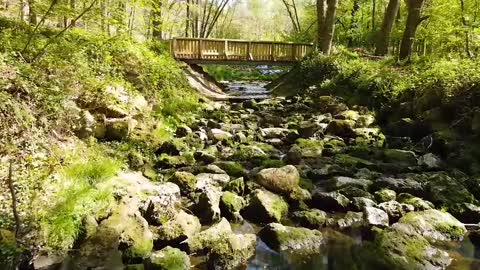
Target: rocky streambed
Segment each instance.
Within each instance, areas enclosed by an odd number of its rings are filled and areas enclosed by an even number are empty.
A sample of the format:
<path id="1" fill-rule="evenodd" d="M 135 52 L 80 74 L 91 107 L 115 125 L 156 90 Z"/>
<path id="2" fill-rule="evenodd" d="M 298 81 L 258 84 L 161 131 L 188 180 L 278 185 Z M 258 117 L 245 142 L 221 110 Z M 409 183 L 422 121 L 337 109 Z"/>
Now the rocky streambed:
<path id="1" fill-rule="evenodd" d="M 441 158 L 428 151 L 428 147 L 402 148 L 403 138 L 387 138 L 375 124 L 375 115 L 364 107 L 348 107 L 335 97 L 325 96 L 315 100 L 297 97 L 286 99 L 267 99 L 260 102 L 249 100 L 238 103 L 213 103 L 205 110 L 204 117 L 177 129 L 175 140 L 163 143 L 156 152 L 155 173 L 147 171 L 120 175 L 114 185 L 119 202 L 116 208 L 102 217 L 84 220 L 85 233 L 68 259 L 58 259 L 73 269 L 215 269 L 452 269 L 480 269 L 479 253 L 480 233 L 474 225 L 468 233 L 465 224 L 478 224 L 480 220 L 480 182 L 443 162 Z"/>

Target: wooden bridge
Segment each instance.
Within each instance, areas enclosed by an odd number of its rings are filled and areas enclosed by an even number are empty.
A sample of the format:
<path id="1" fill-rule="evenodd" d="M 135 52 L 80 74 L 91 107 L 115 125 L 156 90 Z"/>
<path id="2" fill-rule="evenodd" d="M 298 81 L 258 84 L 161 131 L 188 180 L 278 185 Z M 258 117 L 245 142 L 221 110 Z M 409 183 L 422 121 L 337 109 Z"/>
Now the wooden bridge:
<path id="1" fill-rule="evenodd" d="M 251 64 L 256 65 L 260 64 L 277 65 L 290 65 L 300 60 L 313 49 L 313 44 L 301 43 L 274 42 L 215 39 L 188 38 L 174 38 L 170 44 L 170 53 L 177 59 L 192 64 L 210 64 L 239 65 Z"/>

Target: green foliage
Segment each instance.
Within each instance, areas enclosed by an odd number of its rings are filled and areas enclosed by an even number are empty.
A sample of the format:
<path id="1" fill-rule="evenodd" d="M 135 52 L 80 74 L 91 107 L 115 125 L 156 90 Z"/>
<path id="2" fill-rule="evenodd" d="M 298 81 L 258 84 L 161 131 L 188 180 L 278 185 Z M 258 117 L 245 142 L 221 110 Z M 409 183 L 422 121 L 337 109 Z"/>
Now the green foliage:
<path id="1" fill-rule="evenodd" d="M 58 189 L 51 201 L 51 204 L 44 209 L 40 214 L 40 226 L 44 236 L 47 247 L 56 250 L 64 250 L 70 248 L 81 231 L 81 227 L 83 218 L 88 215 L 95 215 L 100 214 L 115 202 L 111 190 L 107 189 L 98 188 L 97 184 L 103 182 L 116 175 L 120 169 L 120 163 L 106 156 L 98 151 L 90 150 L 83 159 L 76 160 L 72 164 L 65 166 L 62 172 L 60 173 L 61 181 L 55 184 Z"/>

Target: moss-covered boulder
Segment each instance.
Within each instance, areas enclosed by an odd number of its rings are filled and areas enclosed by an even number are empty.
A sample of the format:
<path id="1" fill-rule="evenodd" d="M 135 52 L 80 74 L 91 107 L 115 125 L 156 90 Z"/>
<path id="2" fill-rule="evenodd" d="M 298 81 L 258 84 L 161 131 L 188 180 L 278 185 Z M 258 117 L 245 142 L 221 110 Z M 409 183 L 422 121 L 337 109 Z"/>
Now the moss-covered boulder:
<path id="1" fill-rule="evenodd" d="M 376 207 L 377 205 L 377 203 L 371 199 L 370 198 L 360 197 L 354 197 L 353 199 L 352 197 L 351 203 L 352 209 L 356 211 L 362 211 L 367 207 Z"/>
<path id="2" fill-rule="evenodd" d="M 480 207 L 476 205 L 468 203 L 459 203 L 454 205 L 449 208 L 449 212 L 463 223 L 476 224 L 480 223 Z"/>
<path id="3" fill-rule="evenodd" d="M 328 125 L 325 131 L 328 134 L 334 135 L 342 137 L 352 138 L 356 136 L 356 134 L 353 128 L 354 124 L 354 122 L 350 120 L 332 120 Z"/>
<path id="4" fill-rule="evenodd" d="M 224 191 L 220 201 L 220 209 L 223 216 L 230 220 L 235 221 L 241 221 L 242 219 L 240 212 L 245 206 L 246 205 L 246 201 L 240 196 L 234 193 L 228 191 Z"/>
<path id="5" fill-rule="evenodd" d="M 248 199 L 248 204 L 241 212 L 244 217 L 255 222 L 263 223 L 274 222 L 279 222 L 287 215 L 289 206 L 283 199 L 283 198 L 271 192 L 265 190 L 259 189 L 255 189 L 250 195 Z"/>
<path id="6" fill-rule="evenodd" d="M 190 258 L 186 253 L 176 248 L 168 246 L 161 250 L 153 252 L 150 257 L 145 263 L 145 270 L 187 270 L 191 268 Z"/>
<path id="7" fill-rule="evenodd" d="M 476 201 L 474 196 L 470 192 L 463 184 L 463 183 L 456 179 L 443 172 L 428 174 L 424 175 L 426 183 L 426 199 L 427 199 L 436 205 L 443 206 L 451 206 L 457 203 L 475 203 Z"/>
<path id="8" fill-rule="evenodd" d="M 321 228 L 325 225 L 327 218 L 327 214 L 323 211 L 316 209 L 310 209 L 312 210 L 300 211 L 294 212 L 292 215 L 292 219 L 296 222 L 298 222 L 301 226 L 306 227 L 312 229 L 317 229 Z"/>
<path id="9" fill-rule="evenodd" d="M 245 190 L 245 184 L 243 176 L 230 181 L 224 186 L 223 190 L 233 192 L 239 195 L 243 195 Z"/>
<path id="10" fill-rule="evenodd" d="M 364 208 L 363 212 L 365 223 L 366 225 L 371 226 L 375 226 L 380 227 L 380 228 L 389 226 L 389 219 L 388 214 L 384 211 L 380 209 L 375 207 L 368 206 Z"/>
<path id="11" fill-rule="evenodd" d="M 337 176 L 329 180 L 326 184 L 327 189 L 331 191 L 338 190 L 347 187 L 354 187 L 359 188 L 364 190 L 368 190 L 369 187 L 372 183 L 372 181 L 365 179 L 359 179 L 348 177 L 341 176 Z"/>
<path id="12" fill-rule="evenodd" d="M 398 202 L 407 204 L 412 205 L 415 209 L 415 211 L 421 211 L 433 209 L 436 207 L 430 202 L 421 198 L 413 196 L 413 195 L 406 193 L 402 193 L 397 196 L 397 200 Z"/>
<path id="13" fill-rule="evenodd" d="M 312 206 L 319 209 L 326 211 L 342 212 L 346 212 L 350 204 L 350 200 L 346 197 L 340 193 L 335 191 L 333 192 L 325 192 L 321 189 L 315 189 L 312 194 Z"/>
<path id="14" fill-rule="evenodd" d="M 201 173 L 196 176 L 196 189 L 199 190 L 204 190 L 208 187 L 211 186 L 222 187 L 230 181 L 230 179 L 229 175 L 225 174 L 207 173 Z"/>
<path id="15" fill-rule="evenodd" d="M 373 245 L 375 257 L 374 258 L 379 269 L 408 270 L 426 270 L 424 269 L 438 270 L 445 269 L 452 261 L 447 252 L 443 251 L 432 246 L 425 238 L 420 235 L 411 236 L 395 229 L 387 229 L 382 231 L 377 231 Z"/>
<path id="16" fill-rule="evenodd" d="M 214 245 L 223 239 L 227 236 L 233 233 L 229 222 L 223 217 L 220 222 L 217 223 L 205 230 L 195 234 L 186 241 L 187 249 L 189 253 L 201 252 L 209 250 L 214 247 Z"/>
<path id="17" fill-rule="evenodd" d="M 191 208 L 197 217 L 199 217 L 202 224 L 209 224 L 216 221 L 220 220 L 221 216 L 221 211 L 219 206 L 221 197 L 222 196 L 222 192 L 220 187 L 212 186 L 207 186 L 199 195 L 196 201 Z"/>
<path id="18" fill-rule="evenodd" d="M 387 213 L 391 221 L 396 221 L 400 219 L 403 216 L 410 212 L 414 211 L 414 207 L 408 204 L 398 203 L 400 202 L 394 201 L 389 201 L 378 204 L 377 208 L 381 209 Z"/>
<path id="19" fill-rule="evenodd" d="M 260 238 L 271 248 L 277 251 L 297 250 L 308 253 L 318 253 L 320 249 L 327 241 L 320 231 L 307 229 L 307 228 L 285 226 L 278 223 L 270 223 L 263 228 L 259 233 Z"/>
<path id="20" fill-rule="evenodd" d="M 411 151 L 402 150 L 398 149 L 385 149 L 384 154 L 384 158 L 386 162 L 395 163 L 400 164 L 406 166 L 416 166 L 417 164 L 417 157 L 415 153 Z"/>
<path id="21" fill-rule="evenodd" d="M 255 254 L 256 242 L 256 235 L 252 234 L 245 234 L 241 235 L 235 234 L 230 234 L 213 246 L 207 256 L 207 268 L 210 270 L 223 270 L 236 269 L 247 264 L 248 260 Z"/>
<path id="22" fill-rule="evenodd" d="M 283 194 L 287 194 L 298 188 L 300 177 L 298 170 L 292 165 L 288 165 L 280 168 L 270 168 L 261 170 L 257 175 L 256 179 L 257 183 L 274 192 Z"/>
<path id="23" fill-rule="evenodd" d="M 394 190 L 386 189 L 382 189 L 374 193 L 376 201 L 381 203 L 395 200 L 397 195 L 397 194 Z"/>
<path id="24" fill-rule="evenodd" d="M 169 180 L 169 181 L 178 185 L 182 194 L 187 194 L 191 192 L 195 191 L 197 180 L 197 179 L 192 173 L 186 172 L 180 172 L 176 171 L 173 175 Z"/>
<path id="25" fill-rule="evenodd" d="M 160 247 L 164 247 L 168 245 L 174 246 L 179 244 L 183 241 L 192 236 L 201 230 L 201 225 L 199 219 L 195 216 L 189 214 L 184 211 L 180 211 L 175 217 L 159 227 L 155 234 L 155 241 L 154 241 L 156 248 Z"/>
<path id="26" fill-rule="evenodd" d="M 464 225 L 450 214 L 436 210 L 425 210 L 427 211 L 415 212 L 410 212 L 400 219 L 398 223 L 394 224 L 393 227 L 407 235 L 420 235 L 431 241 L 459 241 L 463 239 L 467 231 Z"/>

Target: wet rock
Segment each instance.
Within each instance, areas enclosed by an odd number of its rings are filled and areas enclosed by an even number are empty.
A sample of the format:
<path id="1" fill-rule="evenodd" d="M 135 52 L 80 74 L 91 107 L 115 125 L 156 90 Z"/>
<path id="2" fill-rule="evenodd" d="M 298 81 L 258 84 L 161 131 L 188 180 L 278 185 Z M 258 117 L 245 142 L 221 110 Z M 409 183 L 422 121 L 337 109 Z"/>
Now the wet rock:
<path id="1" fill-rule="evenodd" d="M 325 192 L 320 189 L 315 189 L 312 194 L 312 204 L 315 208 L 327 211 L 342 212 L 346 212 L 349 205 L 350 204 L 350 200 L 339 192 Z"/>
<path id="2" fill-rule="evenodd" d="M 409 212 L 413 212 L 414 211 L 414 207 L 410 205 L 406 204 L 402 204 L 396 201 L 389 201 L 378 204 L 378 208 L 386 212 L 388 215 L 391 221 L 396 221 L 398 220 Z"/>
<path id="3" fill-rule="evenodd" d="M 220 208 L 222 215 L 226 217 L 227 219 L 238 222 L 242 220 L 244 219 L 240 216 L 240 211 L 245 207 L 246 203 L 246 202 L 242 197 L 237 195 L 234 193 L 227 191 L 225 193 L 224 191 L 220 201 Z"/>
<path id="4" fill-rule="evenodd" d="M 192 129 L 190 127 L 186 126 L 181 126 L 179 127 L 178 127 L 175 133 L 175 137 L 182 138 L 187 136 L 188 135 L 193 133 Z"/>
<path id="5" fill-rule="evenodd" d="M 242 211 L 242 215 L 248 219 L 257 222 L 261 223 L 276 222 L 280 222 L 283 217 L 288 213 L 288 204 L 279 196 L 266 190 L 256 189 L 250 194 L 247 207 Z"/>
<path id="6" fill-rule="evenodd" d="M 215 174 L 220 174 L 224 175 L 227 174 L 226 172 L 216 165 L 212 164 L 208 164 L 210 165 L 200 167 L 199 170 L 200 173 Z"/>
<path id="7" fill-rule="evenodd" d="M 326 240 L 322 234 L 322 233 L 316 230 L 312 230 L 305 228 L 285 226 L 278 223 L 270 223 L 262 229 L 259 233 L 260 238 L 271 248 L 277 251 L 298 250 L 308 253 L 317 253 L 326 242 Z"/>
<path id="8" fill-rule="evenodd" d="M 456 219 L 451 214 L 435 210 L 425 210 L 427 211 L 411 212 L 402 217 L 399 222 L 393 225 L 397 230 L 411 236 L 414 235 L 420 235 L 431 241 L 458 241 L 462 240 L 467 231 L 464 225 Z"/>
<path id="9" fill-rule="evenodd" d="M 352 199 L 352 206 L 353 210 L 358 211 L 362 211 L 367 207 L 376 207 L 377 205 L 377 203 L 372 200 L 368 198 L 360 197 L 355 197 L 353 198 Z"/>
<path id="10" fill-rule="evenodd" d="M 407 193 L 400 193 L 397 198 L 398 202 L 407 204 L 412 205 L 415 209 L 415 211 L 422 211 L 427 210 L 434 209 L 434 205 L 430 202 L 418 197 L 416 197 Z"/>
<path id="11" fill-rule="evenodd" d="M 372 199 L 374 198 L 374 196 L 368 192 L 363 189 L 353 186 L 347 186 L 343 188 L 338 190 L 337 191 L 348 198 L 351 199 L 355 197 L 362 197 Z"/>
<path id="12" fill-rule="evenodd" d="M 163 143 L 162 144 L 155 152 L 156 155 L 166 154 L 171 156 L 175 156 L 180 154 L 180 151 L 178 147 L 174 143 L 170 141 L 167 141 Z"/>
<path id="13" fill-rule="evenodd" d="M 389 219 L 388 214 L 384 211 L 380 209 L 375 207 L 368 206 L 363 209 L 364 218 L 366 225 L 371 226 L 384 227 L 388 227 L 389 225 Z"/>
<path id="14" fill-rule="evenodd" d="M 64 256 L 54 255 L 39 255 L 32 260 L 33 268 L 35 270 L 51 270 L 60 269 L 61 266 L 65 259 L 65 257 Z M 4 244 L 3 240 L 0 243 Z"/>
<path id="15" fill-rule="evenodd" d="M 214 186 L 209 186 L 204 188 L 200 194 L 196 203 L 193 205 L 192 210 L 200 219 L 203 224 L 209 224 L 215 221 L 219 221 L 221 217 L 221 213 L 219 205 L 222 194 L 221 188 Z"/>
<path id="16" fill-rule="evenodd" d="M 347 187 L 356 187 L 365 190 L 367 190 L 372 183 L 372 181 L 364 179 L 357 179 L 348 177 L 340 176 L 336 176 L 338 177 L 334 177 L 330 180 L 328 182 L 327 186 L 329 190 L 336 190 L 341 189 Z"/>
<path id="17" fill-rule="evenodd" d="M 416 166 L 417 164 L 417 158 L 415 153 L 411 151 L 402 150 L 398 149 L 386 149 L 384 152 L 384 157 L 386 162 L 401 164 L 407 166 Z"/>
<path id="18" fill-rule="evenodd" d="M 153 252 L 149 259 L 145 264 L 145 268 L 148 270 L 187 270 L 191 268 L 190 258 L 186 253 L 176 248 L 168 246 L 161 250 Z"/>
<path id="19" fill-rule="evenodd" d="M 476 224 L 480 223 L 480 207 L 476 205 L 468 203 L 458 203 L 449 208 L 449 212 L 455 217 L 459 220 L 464 223 L 472 224 Z"/>
<path id="20" fill-rule="evenodd" d="M 443 165 L 443 163 L 440 158 L 435 155 L 431 153 L 429 153 L 422 156 L 418 159 L 418 165 L 422 167 L 423 168 L 430 170 L 440 169 Z"/>
<path id="21" fill-rule="evenodd" d="M 196 187 L 197 179 L 192 173 L 186 172 L 178 172 L 177 170 L 169 180 L 171 182 L 179 186 L 180 190 L 183 194 L 187 194 L 191 192 L 195 191 Z"/>
<path id="22" fill-rule="evenodd" d="M 154 242 L 156 248 L 160 247 L 164 247 L 168 245 L 172 245 L 174 246 L 179 244 L 183 241 L 187 239 L 197 233 L 201 231 L 201 226 L 200 222 L 198 218 L 183 211 L 180 211 L 174 218 L 168 221 L 158 228 L 156 233 Z"/>
<path id="23" fill-rule="evenodd" d="M 240 235 L 234 234 L 230 234 L 212 248 L 208 254 L 207 261 L 207 268 L 210 270 L 222 270 L 237 269 L 242 266 L 246 265 L 249 259 L 255 254 L 256 242 L 256 234 L 246 234 Z"/>
<path id="24" fill-rule="evenodd" d="M 233 233 L 229 222 L 223 217 L 220 221 L 207 229 L 203 231 L 199 232 L 195 234 L 186 241 L 187 248 L 189 253 L 193 253 L 200 252 L 212 249 L 216 243 L 220 242 L 224 238 L 229 235 Z"/>
<path id="25" fill-rule="evenodd" d="M 447 252 L 443 251 L 432 246 L 430 244 L 425 238 L 419 235 L 411 236 L 395 229 L 388 229 L 381 231 L 377 231 L 375 238 L 373 255 L 375 254 L 374 260 L 378 260 L 378 264 L 382 266 L 382 269 L 417 270 L 423 270 L 427 269 L 432 270 L 439 270 L 446 269 L 451 262 L 452 261 Z"/>
<path id="26" fill-rule="evenodd" d="M 286 160 L 288 163 L 297 165 L 301 163 L 302 161 L 303 156 L 302 153 L 302 149 L 297 145 L 293 145 L 289 150 L 287 153 L 286 158 Z"/>
<path id="27" fill-rule="evenodd" d="M 325 131 L 328 134 L 349 138 L 355 137 L 356 135 L 355 131 L 354 131 L 352 122 L 347 120 L 332 120 L 328 125 Z"/>
<path id="28" fill-rule="evenodd" d="M 395 200 L 397 195 L 395 191 L 394 190 L 386 189 L 382 189 L 374 193 L 376 201 L 381 203 Z"/>
<path id="29" fill-rule="evenodd" d="M 312 210 L 300 211 L 294 212 L 292 215 L 292 219 L 300 224 L 301 226 L 306 227 L 312 229 L 318 229 L 322 228 L 325 224 L 327 219 L 327 214 L 323 211 L 316 209 L 310 209 Z"/>
<path id="30" fill-rule="evenodd" d="M 170 218 L 174 216 L 180 203 L 180 188 L 176 184 L 172 183 L 163 183 L 156 186 L 157 191 L 154 196 L 149 196 L 145 201 L 141 208 L 143 215 L 147 220 L 151 224 L 157 225 L 162 223 Z"/>
<path id="31" fill-rule="evenodd" d="M 280 168 L 270 168 L 261 170 L 258 174 L 256 178 L 257 183 L 274 192 L 285 194 L 288 194 L 298 188 L 300 177 L 298 170 L 292 165 L 288 165 Z"/>

